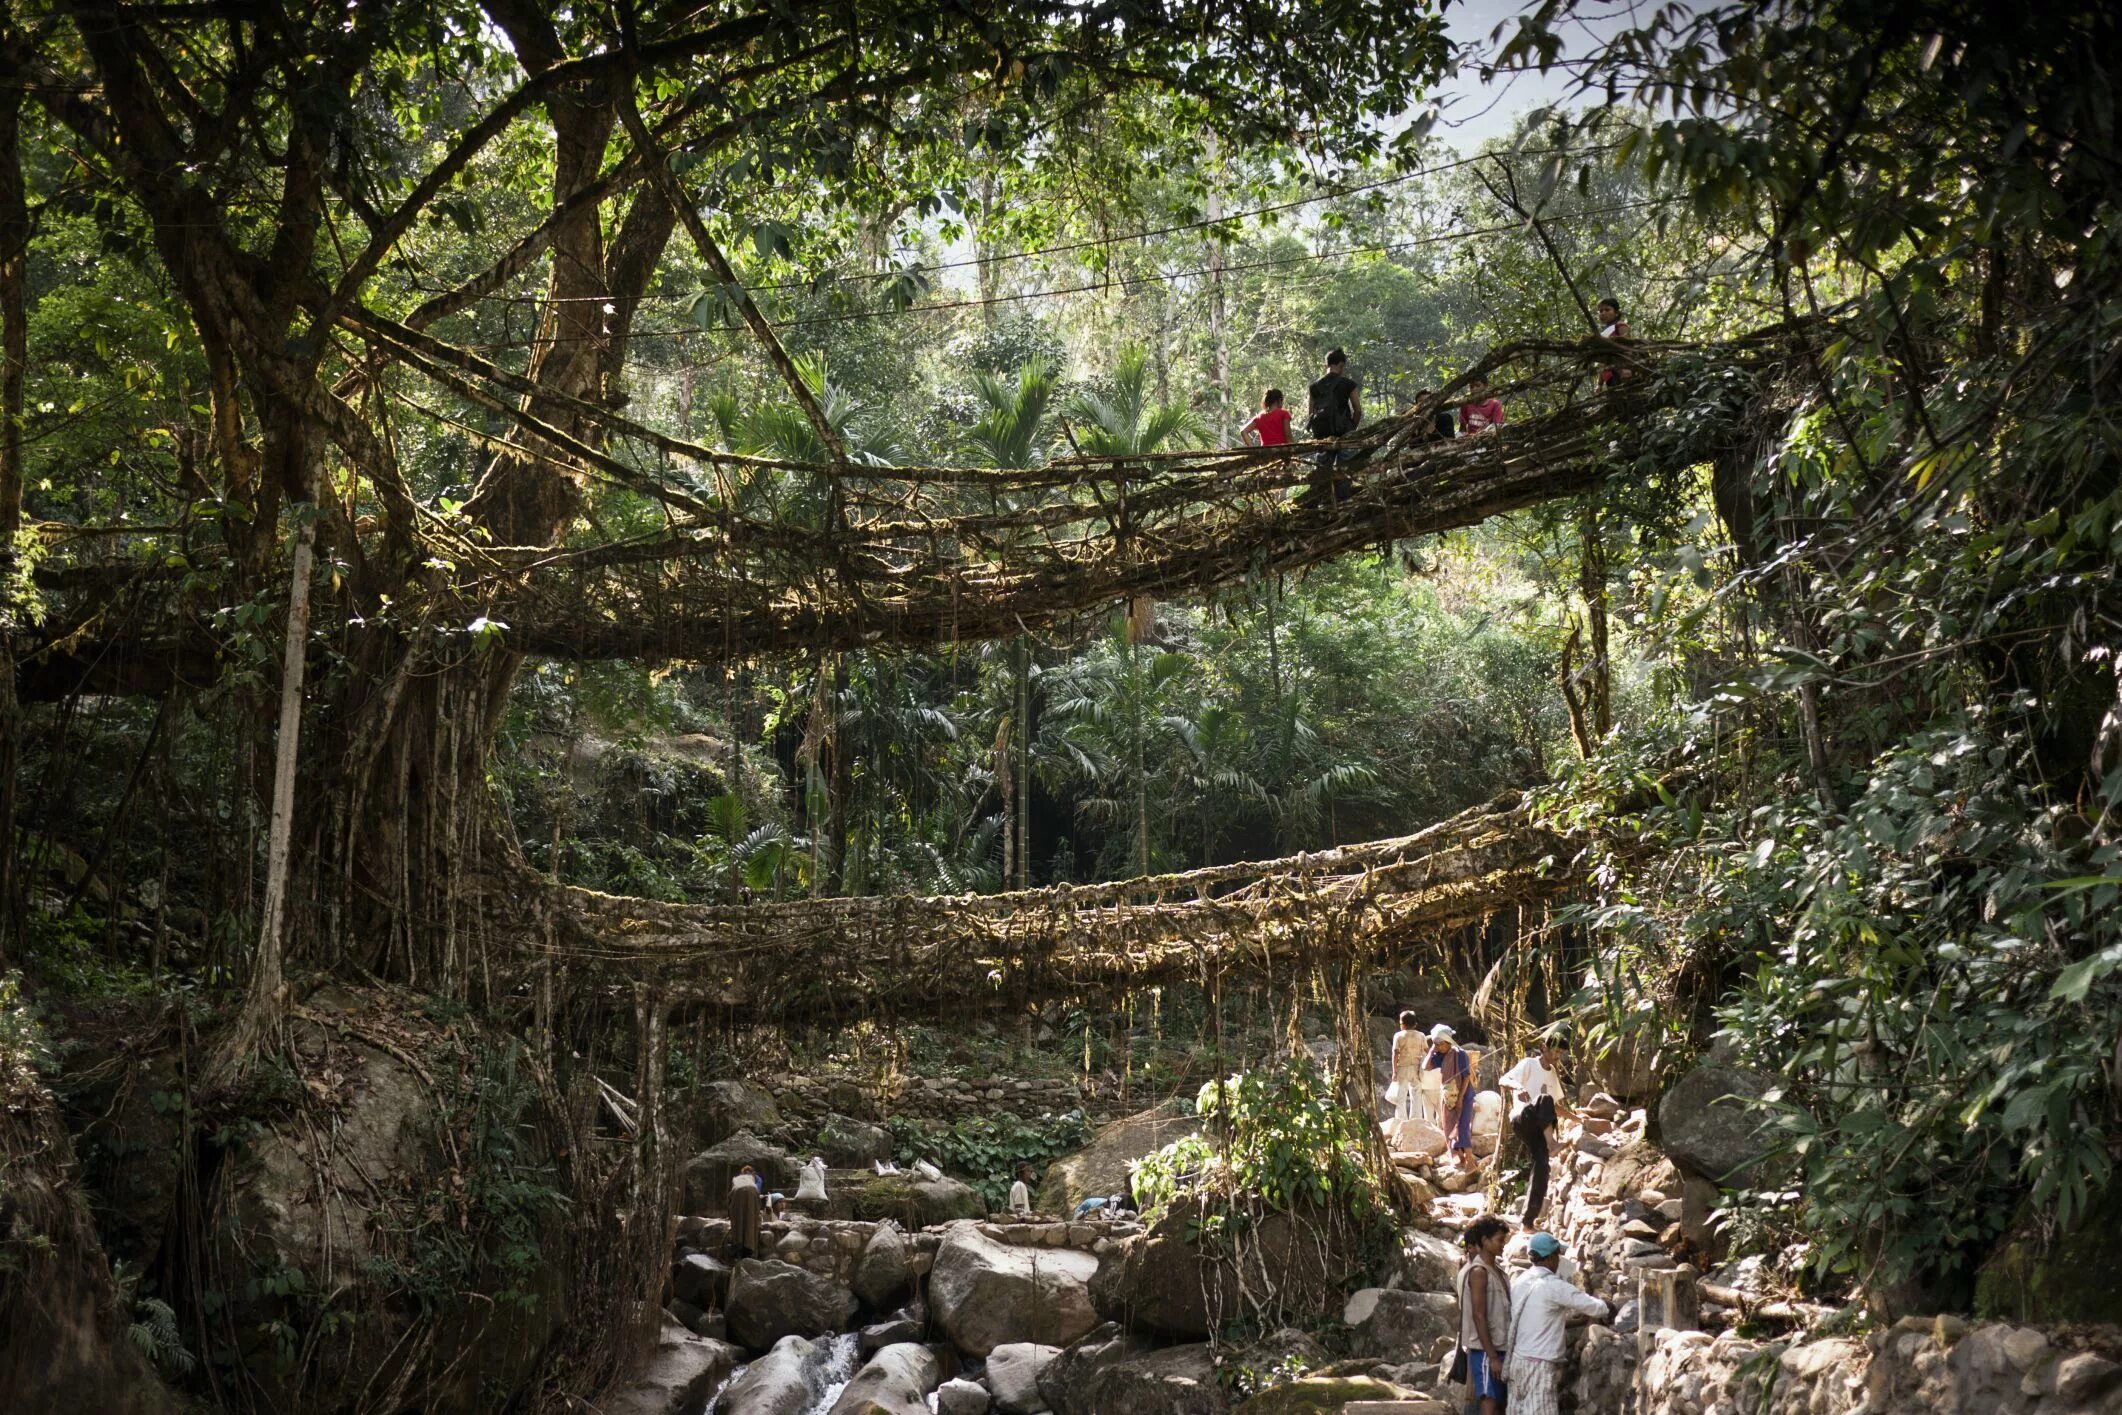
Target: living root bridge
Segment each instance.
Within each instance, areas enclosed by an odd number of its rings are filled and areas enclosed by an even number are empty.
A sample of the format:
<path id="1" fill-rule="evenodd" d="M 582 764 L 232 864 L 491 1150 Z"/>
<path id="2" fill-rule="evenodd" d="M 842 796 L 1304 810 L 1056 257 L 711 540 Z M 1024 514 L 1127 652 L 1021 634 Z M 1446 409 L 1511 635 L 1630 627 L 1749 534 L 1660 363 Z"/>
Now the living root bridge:
<path id="1" fill-rule="evenodd" d="M 1138 598 L 1186 599 L 1399 539 L 1443 532 L 1591 490 L 1617 468 L 1707 461 L 1729 449 L 1733 428 L 1686 406 L 1688 381 L 1666 376 L 1678 363 L 1723 368 L 1765 391 L 1810 330 L 1781 325 L 1719 344 L 1526 343 L 1497 350 L 1481 361 L 1514 414 L 1509 426 L 1474 438 L 1432 439 L 1431 414 L 1451 393 L 1332 443 L 1111 457 L 1073 456 L 1031 470 L 810 464 L 735 455 L 654 432 L 600 411 L 632 456 L 601 452 L 497 398 L 491 410 L 524 420 L 536 457 L 570 476 L 655 494 L 666 520 L 658 531 L 590 544 L 495 547 L 434 516 L 418 533 L 428 570 L 387 604 L 320 597 L 321 621 L 348 624 L 347 636 L 437 634 L 436 657 L 454 663 L 467 653 L 466 625 L 489 627 L 491 646 L 551 659 L 724 662 L 769 654 L 981 642 L 1057 626 Z M 79 690 L 151 692 L 191 673 L 208 682 L 226 646 L 178 591 L 188 558 L 203 551 L 151 529 L 101 535 L 92 526 L 71 531 L 37 575 L 59 606 L 26 656 L 25 686 L 34 697 Z M 1622 360 L 1638 368 L 1620 390 L 1580 397 L 1591 364 Z M 1317 482 L 1320 455 L 1335 455 L 1343 493 L 1292 499 L 1291 490 Z"/>
<path id="2" fill-rule="evenodd" d="M 1507 795 L 1411 835 L 1309 854 L 1094 885 L 1066 885 L 994 895 L 842 898 L 734 906 L 684 906 L 561 888 L 552 903 L 565 924 L 550 956 L 568 965 L 573 981 L 652 981 L 672 996 L 705 1000 L 738 1017 L 773 1021 L 932 1013 L 966 1007 L 1123 990 L 1162 981 L 1285 970 L 1306 960 L 1407 951 L 1509 905 L 1554 898 L 1581 883 L 1584 842 L 1540 826 L 1521 796 Z"/>

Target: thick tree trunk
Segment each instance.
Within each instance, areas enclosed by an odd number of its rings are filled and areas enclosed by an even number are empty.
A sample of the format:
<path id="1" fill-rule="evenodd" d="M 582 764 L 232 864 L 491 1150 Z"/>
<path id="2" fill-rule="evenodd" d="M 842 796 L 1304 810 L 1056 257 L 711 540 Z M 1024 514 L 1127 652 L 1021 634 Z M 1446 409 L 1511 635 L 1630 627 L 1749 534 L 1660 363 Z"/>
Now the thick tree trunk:
<path id="1" fill-rule="evenodd" d="M 1016 646 L 1015 663 L 1016 710 L 1019 737 L 1018 752 L 1016 813 L 1018 833 L 1016 887 L 1030 888 L 1031 827 L 1029 815 L 1032 756 L 1032 734 L 1030 680 L 1030 642 L 1021 636 Z"/>
<path id="2" fill-rule="evenodd" d="M 438 651 L 426 642 L 392 636 L 374 643 L 342 716 L 350 723 L 328 894 L 344 900 L 334 948 L 381 975 L 462 997 L 486 981 L 486 936 L 497 902 L 515 908 L 513 843 L 486 786 L 486 767 L 523 659 L 499 649 L 464 652 L 461 636 Z M 606 433 L 569 406 L 616 399 L 637 306 L 674 227 L 676 214 L 658 184 L 638 189 L 623 217 L 607 235 L 604 208 L 590 202 L 558 225 L 550 243 L 550 275 L 527 375 L 540 391 L 525 398 L 524 408 L 568 436 L 601 449 Z M 484 470 L 464 511 L 484 536 L 497 545 L 550 545 L 581 512 L 581 488 L 540 443 L 519 431 Z M 609 95 L 556 96 L 547 104 L 555 135 L 554 207 L 596 181 L 617 120 Z M 536 73 L 562 57 L 548 20 L 535 10 L 505 4 L 494 10 L 528 70 Z"/>

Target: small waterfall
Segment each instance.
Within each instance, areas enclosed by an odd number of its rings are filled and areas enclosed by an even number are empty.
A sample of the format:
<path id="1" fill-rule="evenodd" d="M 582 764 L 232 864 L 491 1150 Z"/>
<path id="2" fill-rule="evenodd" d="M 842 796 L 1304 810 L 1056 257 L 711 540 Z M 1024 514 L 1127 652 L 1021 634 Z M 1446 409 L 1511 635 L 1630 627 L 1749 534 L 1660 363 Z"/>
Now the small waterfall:
<path id="1" fill-rule="evenodd" d="M 850 1332 L 817 1342 L 813 1358 L 815 1364 L 817 1397 L 803 1415 L 824 1415 L 839 1397 L 860 1366 L 859 1334 Z"/>
<path id="2" fill-rule="evenodd" d="M 825 1415 L 861 1366 L 859 1333 L 849 1332 L 815 1339 L 802 1367 L 801 1376 L 810 1398 L 801 1415 Z M 725 1402 L 725 1395 L 750 1371 L 752 1362 L 734 1368 L 719 1390 L 707 1402 L 703 1415 L 745 1415 L 744 1411 Z"/>

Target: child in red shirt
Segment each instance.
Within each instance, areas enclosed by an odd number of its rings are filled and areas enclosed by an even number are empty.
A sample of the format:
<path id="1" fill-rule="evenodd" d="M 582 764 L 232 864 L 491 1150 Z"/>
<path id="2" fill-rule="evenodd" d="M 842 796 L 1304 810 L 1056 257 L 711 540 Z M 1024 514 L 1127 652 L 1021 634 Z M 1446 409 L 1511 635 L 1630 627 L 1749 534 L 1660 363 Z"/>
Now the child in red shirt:
<path id="1" fill-rule="evenodd" d="M 1270 388 L 1265 394 L 1261 412 L 1257 414 L 1241 428 L 1241 438 L 1249 443 L 1261 446 L 1285 445 L 1291 441 L 1289 433 L 1292 415 L 1283 405 L 1284 396 L 1281 390 Z"/>
<path id="2" fill-rule="evenodd" d="M 1472 436 L 1501 427 L 1505 421 L 1503 409 L 1499 399 L 1489 395 L 1487 378 L 1478 375 L 1469 380 L 1468 401 L 1462 403 L 1459 412 L 1461 436 Z"/>

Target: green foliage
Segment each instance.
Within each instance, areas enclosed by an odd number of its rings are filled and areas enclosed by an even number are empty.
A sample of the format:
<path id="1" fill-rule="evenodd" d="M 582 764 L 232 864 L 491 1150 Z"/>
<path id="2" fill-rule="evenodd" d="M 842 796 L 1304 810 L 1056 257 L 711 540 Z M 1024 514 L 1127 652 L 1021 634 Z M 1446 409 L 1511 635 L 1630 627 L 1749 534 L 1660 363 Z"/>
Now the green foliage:
<path id="1" fill-rule="evenodd" d="M 1386 1209 L 1374 1176 L 1360 1161 L 1365 1118 L 1340 1104 L 1317 1065 L 1300 1057 L 1206 1082 L 1196 1098 L 1205 1133 L 1187 1136 L 1142 1159 L 1134 1171 L 1134 1190 L 1146 1216 L 1153 1216 L 1183 1196 L 1207 1196 L 1225 1201 L 1253 1197 L 1278 1210 L 1302 1207 L 1340 1208 L 1366 1223 L 1387 1223 Z"/>
<path id="2" fill-rule="evenodd" d="M 992 1212 L 1003 1210 L 1018 1163 L 1029 1163 L 1036 1171 L 1085 1144 L 1091 1132 L 1087 1118 L 1080 1109 L 1026 1121 L 1011 1113 L 965 1116 L 937 1126 L 908 1116 L 893 1115 L 885 1121 L 896 1155 L 926 1161 L 973 1186 Z"/>
<path id="3" fill-rule="evenodd" d="M 39 1076 L 53 1069 L 55 1060 L 38 1008 L 23 997 L 21 972 L 10 970 L 0 973 L 0 1098 L 14 1100 L 39 1084 Z"/>
<path id="4" fill-rule="evenodd" d="M 543 1248 L 568 1200 L 553 1167 L 540 1156 L 531 1125 L 538 1094 L 526 1072 L 520 1047 L 481 1048 L 468 1071 L 438 1096 L 430 1184 L 395 1208 L 396 1221 L 387 1226 L 388 1249 L 369 1260 L 370 1277 L 393 1291 L 406 1293 L 427 1312 L 461 1299 L 463 1292 L 484 1292 L 499 1302 L 530 1307 L 549 1283 L 551 1256 Z"/>
<path id="5" fill-rule="evenodd" d="M 146 967 L 133 960 L 114 956 L 109 946 L 111 922 L 82 907 L 63 915 L 31 914 L 25 932 L 23 960 L 42 985 L 57 995 L 80 997 L 150 995 L 158 985 Z"/>

